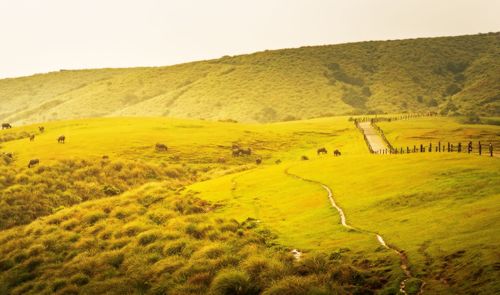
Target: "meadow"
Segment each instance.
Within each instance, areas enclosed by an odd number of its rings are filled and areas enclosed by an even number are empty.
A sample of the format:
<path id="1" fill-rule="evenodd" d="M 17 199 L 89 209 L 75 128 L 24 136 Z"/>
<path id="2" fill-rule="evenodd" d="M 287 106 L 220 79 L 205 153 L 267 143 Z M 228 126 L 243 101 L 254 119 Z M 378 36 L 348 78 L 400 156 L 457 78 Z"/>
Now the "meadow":
<path id="1" fill-rule="evenodd" d="M 0 153 L 12 153 L 14 158 L 0 162 L 0 293 L 14 294 L 216 294 L 398 294 L 405 273 L 400 269 L 400 257 L 376 241 L 375 233 L 382 235 L 387 243 L 403 251 L 407 256 L 413 276 L 406 289 L 407 294 L 417 294 L 423 282 L 424 294 L 493 294 L 499 291 L 499 221 L 500 174 L 498 158 L 450 154 L 371 155 L 360 133 L 346 116 L 267 124 L 257 124 L 159 118 L 130 118 L 124 117 L 71 120 L 24 126 L 0 131 Z M 453 118 L 434 117 L 380 124 L 390 140 L 403 144 L 413 134 L 420 136 L 432 128 L 435 139 L 447 138 L 449 131 L 471 129 Z M 350 224 L 364 231 L 351 230 L 341 226 L 338 212 L 331 206 L 324 188 L 318 182 L 329 186 L 338 205 L 342 207 Z M 472 133 L 494 139 L 500 127 L 489 125 L 474 125 Z M 253 149 L 250 156 L 232 157 L 232 145 Z M 168 145 L 168 151 L 155 151 L 156 142 Z M 39 158 L 40 164 L 32 168 L 27 167 L 29 160 Z M 57 137 L 63 134 L 68 138 L 64 144 L 57 144 Z M 317 155 L 319 147 L 328 149 L 328 155 Z M 334 148 L 343 152 L 339 158 L 332 155 Z M 291 252 L 294 248 L 301 253 L 299 260 Z M 469 134 L 456 131 L 466 141 Z M 37 129 L 42 125 L 47 129 L 42 134 Z M 29 134 L 36 134 L 35 140 L 30 143 Z"/>

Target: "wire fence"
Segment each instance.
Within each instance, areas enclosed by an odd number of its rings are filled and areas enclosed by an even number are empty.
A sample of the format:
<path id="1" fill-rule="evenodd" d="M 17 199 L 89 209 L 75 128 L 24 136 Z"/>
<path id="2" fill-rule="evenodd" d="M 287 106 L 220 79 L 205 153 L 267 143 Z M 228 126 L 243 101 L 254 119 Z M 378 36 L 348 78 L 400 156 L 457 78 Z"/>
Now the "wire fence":
<path id="1" fill-rule="evenodd" d="M 460 142 L 455 143 L 449 142 L 443 142 L 439 141 L 433 145 L 433 143 L 431 142 L 424 144 L 403 147 L 394 147 L 386 137 L 383 130 L 375 123 L 380 122 L 388 122 L 400 120 L 404 120 L 421 117 L 428 117 L 437 116 L 437 113 L 433 112 L 422 114 L 409 114 L 397 116 L 383 117 L 365 117 L 351 118 L 356 127 L 362 134 L 370 153 L 377 154 L 399 154 L 422 153 L 457 153 L 485 155 L 492 157 L 496 154 L 494 152 L 495 148 L 491 142 L 486 144 L 480 142 L 479 140 L 475 145 L 471 140 L 467 144 Z M 377 132 L 387 146 L 385 149 L 373 150 L 364 129 L 360 125 L 361 122 L 370 122 L 370 124 Z"/>
<path id="2" fill-rule="evenodd" d="M 455 153 L 472 154 L 476 154 L 480 156 L 488 156 L 492 157 L 495 156 L 493 144 L 484 144 L 478 141 L 476 145 L 470 141 L 470 142 L 466 144 L 462 144 L 462 141 L 455 144 L 450 142 L 444 143 L 439 142 L 434 144 L 432 143 L 416 145 L 411 146 L 381 149 L 373 152 L 376 154 L 398 154 L 421 153 Z"/>

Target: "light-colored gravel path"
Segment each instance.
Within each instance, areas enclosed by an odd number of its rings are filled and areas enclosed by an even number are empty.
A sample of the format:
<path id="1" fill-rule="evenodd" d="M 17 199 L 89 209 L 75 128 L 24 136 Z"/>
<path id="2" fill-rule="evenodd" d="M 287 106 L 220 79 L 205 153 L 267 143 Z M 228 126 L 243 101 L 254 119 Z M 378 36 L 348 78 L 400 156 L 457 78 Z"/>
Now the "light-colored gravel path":
<path id="1" fill-rule="evenodd" d="M 366 136 L 369 143 L 373 151 L 376 152 L 388 148 L 388 147 L 385 142 L 380 135 L 373 127 L 370 123 L 371 122 L 363 122 L 358 124 L 361 129 Z"/>

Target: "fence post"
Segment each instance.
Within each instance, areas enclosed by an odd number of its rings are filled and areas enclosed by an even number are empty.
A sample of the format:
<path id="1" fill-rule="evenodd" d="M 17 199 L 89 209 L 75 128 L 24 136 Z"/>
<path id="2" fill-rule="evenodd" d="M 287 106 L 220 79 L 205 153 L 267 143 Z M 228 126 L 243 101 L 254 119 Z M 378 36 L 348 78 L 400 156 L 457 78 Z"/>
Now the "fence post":
<path id="1" fill-rule="evenodd" d="M 448 141 L 447 150 L 449 153 L 450 151 L 450 144 Z"/>
<path id="2" fill-rule="evenodd" d="M 438 151 L 441 152 L 441 143 L 439 140 L 438 144 L 438 148 L 439 146 Z"/>
<path id="3" fill-rule="evenodd" d="M 458 153 L 461 153 L 462 146 L 460 141 L 458 144 Z"/>
<path id="4" fill-rule="evenodd" d="M 493 157 L 493 146 L 490 142 L 489 147 L 490 157 Z"/>
<path id="5" fill-rule="evenodd" d="M 480 140 L 479 142 L 479 155 L 483 154 L 482 153 L 482 148 Z"/>

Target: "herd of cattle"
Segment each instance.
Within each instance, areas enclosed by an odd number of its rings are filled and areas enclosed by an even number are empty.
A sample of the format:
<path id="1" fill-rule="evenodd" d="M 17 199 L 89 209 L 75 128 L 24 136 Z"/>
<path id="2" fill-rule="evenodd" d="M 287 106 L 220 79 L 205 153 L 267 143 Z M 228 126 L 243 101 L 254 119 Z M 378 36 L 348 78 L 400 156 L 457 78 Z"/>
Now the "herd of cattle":
<path id="1" fill-rule="evenodd" d="M 252 155 L 252 149 L 248 147 L 247 148 L 243 148 L 236 144 L 232 144 L 232 156 L 235 157 L 249 156 Z M 168 148 L 166 144 L 160 143 L 155 144 L 155 150 L 158 152 L 167 152 Z M 28 164 L 28 168 L 38 165 L 41 161 L 38 159 L 31 159 Z M 328 154 L 327 148 L 322 147 L 317 150 L 317 155 Z M 62 135 L 57 138 L 58 143 L 64 144 L 66 140 L 66 135 Z M 2 129 L 11 129 L 12 125 L 8 123 L 2 123 Z M 41 134 L 45 132 L 45 126 L 39 126 L 38 128 Z M 255 161 L 258 166 L 262 163 L 262 158 L 258 157 Z M 337 149 L 332 153 L 336 156 L 340 156 L 341 152 Z M 35 134 L 31 134 L 29 137 L 30 142 L 35 140 Z M 4 155 L 12 159 L 13 157 L 12 153 L 4 153 Z M 300 160 L 309 160 L 309 157 L 303 155 Z M 225 163 L 225 158 L 219 158 L 218 161 L 220 163 Z M 280 164 L 281 160 L 279 159 L 275 161 L 276 164 Z"/>

